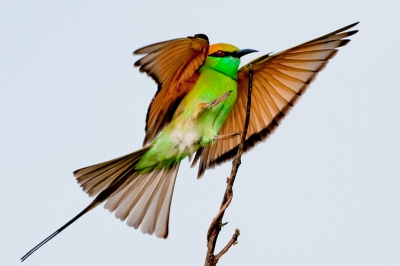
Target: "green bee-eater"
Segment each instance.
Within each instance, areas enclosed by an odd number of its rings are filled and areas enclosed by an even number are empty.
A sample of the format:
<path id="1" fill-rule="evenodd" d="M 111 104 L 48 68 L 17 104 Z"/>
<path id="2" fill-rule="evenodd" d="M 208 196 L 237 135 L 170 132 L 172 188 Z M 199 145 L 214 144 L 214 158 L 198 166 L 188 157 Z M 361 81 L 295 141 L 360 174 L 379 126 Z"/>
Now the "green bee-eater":
<path id="1" fill-rule="evenodd" d="M 237 136 L 243 130 L 246 110 L 249 64 L 239 68 L 241 56 L 257 51 L 249 49 L 242 50 L 232 45 L 224 43 L 209 45 L 207 35 L 199 34 L 193 37 L 181 38 L 158 43 L 136 50 L 134 54 L 145 55 L 134 64 L 154 79 L 158 85 L 158 90 L 150 105 L 146 120 L 146 132 L 143 148 L 127 155 L 102 163 L 77 170 L 74 175 L 84 191 L 95 198 L 83 211 L 27 253 L 21 260 L 24 260 L 39 248 L 87 212 L 104 202 L 106 208 L 122 221 L 126 220 L 128 225 L 136 228 L 140 226 L 143 233 L 154 234 L 161 238 L 167 238 L 170 207 L 176 178 L 181 160 L 195 153 L 192 167 L 199 161 L 198 177 L 201 177 L 206 169 L 212 168 L 234 157 L 237 151 L 240 140 Z M 350 40 L 344 38 L 356 34 L 357 30 L 344 32 L 357 24 L 357 22 L 346 27 L 279 53 L 264 55 L 250 62 L 254 71 L 253 86 L 253 99 L 251 107 L 250 120 L 244 151 L 248 150 L 268 137 L 305 91 L 309 85 L 337 52 L 336 48 L 346 45 Z"/>

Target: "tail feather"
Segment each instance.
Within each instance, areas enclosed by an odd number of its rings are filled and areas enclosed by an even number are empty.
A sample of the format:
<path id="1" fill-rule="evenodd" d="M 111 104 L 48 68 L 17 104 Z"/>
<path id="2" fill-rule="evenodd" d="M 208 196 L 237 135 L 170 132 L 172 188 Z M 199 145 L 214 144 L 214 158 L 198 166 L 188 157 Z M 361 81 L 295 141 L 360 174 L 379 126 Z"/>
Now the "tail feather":
<path id="1" fill-rule="evenodd" d="M 131 182 L 128 181 L 126 185 L 122 187 L 121 188 L 115 195 L 109 198 L 106 202 L 104 206 L 107 209 L 111 212 L 114 212 L 121 203 L 123 201 L 129 196 L 130 196 L 134 189 L 138 186 L 143 179 L 144 179 L 145 175 L 139 175 L 139 173 L 134 174 L 136 175 L 132 175 L 131 180 L 132 178 Z"/>
<path id="2" fill-rule="evenodd" d="M 121 201 L 118 208 L 117 208 L 114 215 L 122 221 L 125 221 L 131 211 L 136 205 L 153 180 L 153 178 L 157 171 L 153 170 L 152 172 L 147 173 L 143 175 L 143 178 L 137 179 L 132 182 L 133 184 L 132 183 L 131 189 L 127 189 L 126 193 L 128 193 L 128 194 L 125 200 Z M 132 226 L 134 225 L 130 225 L 128 226 Z"/>
<path id="3" fill-rule="evenodd" d="M 142 211 L 144 217 L 142 217 L 142 222 L 141 229 L 142 233 L 152 234 L 155 230 L 161 207 L 162 206 L 158 207 L 165 197 L 165 193 L 162 193 L 164 187 L 166 182 L 161 179 L 163 172 L 158 174 L 156 184 L 154 188 L 150 197 L 147 197 L 146 205 L 143 209 L 147 208 L 146 212 Z M 162 196 L 160 199 L 160 194 Z"/>
<path id="4" fill-rule="evenodd" d="M 25 260 L 37 250 L 53 238 L 60 233 L 70 225 L 77 220 L 86 213 L 101 203 L 99 201 L 98 203 L 95 199 L 91 204 L 89 204 L 86 208 L 73 218 L 57 230 L 45 239 L 42 241 L 29 251 L 20 259 L 22 263 Z"/>
<path id="5" fill-rule="evenodd" d="M 178 173 L 179 165 L 175 165 L 172 170 L 169 177 L 169 183 L 163 189 L 162 193 L 163 193 L 165 188 L 165 194 L 160 195 L 160 199 L 156 208 L 158 212 L 156 210 L 157 216 L 157 221 L 165 221 L 164 224 L 160 222 L 156 222 L 155 235 L 158 237 L 166 238 L 168 236 L 169 230 L 168 226 L 169 222 L 169 217 L 170 209 L 173 193 L 174 188 L 177 174 Z"/>
<path id="6" fill-rule="evenodd" d="M 111 212 L 115 212 L 116 217 L 123 221 L 126 220 L 127 225 L 137 229 L 140 225 L 142 233 L 152 234 L 155 232 L 156 236 L 162 238 L 167 238 L 168 234 L 168 227 L 170 207 L 175 182 L 179 166 L 179 162 L 169 168 L 160 169 L 156 169 L 148 173 L 142 174 L 117 193 L 116 193 L 106 201 L 105 208 Z"/>
<path id="7" fill-rule="evenodd" d="M 132 226 L 136 229 L 139 227 L 155 196 L 159 190 L 161 183 L 164 181 L 165 177 L 163 179 L 164 169 L 159 170 L 161 171 L 153 171 L 155 172 L 149 181 L 146 185 L 142 187 L 138 196 L 139 199 L 136 205 L 129 214 L 127 224 Z M 155 214 L 150 214 L 153 216 Z M 149 232 L 152 233 L 154 232 Z"/>
<path id="8" fill-rule="evenodd" d="M 121 157 L 98 164 L 87 167 L 77 170 L 73 173 L 77 180 L 78 184 L 80 184 L 84 191 L 88 193 L 90 197 L 91 196 L 95 196 L 106 188 L 110 184 L 115 181 L 127 170 L 136 164 L 141 158 L 152 146 L 150 145 L 139 150 Z"/>
<path id="9" fill-rule="evenodd" d="M 141 173 L 135 169 L 136 165 L 142 157 L 151 147 L 150 145 L 137 151 L 121 157 L 102 163 L 77 170 L 73 173 L 78 182 L 90 196 L 98 195 L 87 207 L 72 219 L 49 236 L 24 255 L 21 259 L 22 262 L 38 249 L 53 238 L 86 213 L 102 203 L 106 201 L 105 208 L 109 209 L 111 212 L 116 211 L 115 215 L 122 220 L 127 219 L 127 224 L 137 229 L 140 225 L 143 233 L 151 234 L 155 232 L 157 237 L 164 238 L 168 237 L 168 227 L 170 207 L 175 182 L 180 162 L 168 168 L 156 169 L 146 173 Z"/>
<path id="10" fill-rule="evenodd" d="M 122 161 L 121 164 L 116 166 L 116 167 L 97 176 L 92 178 L 83 184 L 82 183 L 82 188 L 87 192 L 89 196 L 94 196 L 98 194 L 111 184 L 114 180 L 116 180 L 126 172 L 132 170 L 132 166 L 138 161 L 134 159 L 130 160 Z"/>

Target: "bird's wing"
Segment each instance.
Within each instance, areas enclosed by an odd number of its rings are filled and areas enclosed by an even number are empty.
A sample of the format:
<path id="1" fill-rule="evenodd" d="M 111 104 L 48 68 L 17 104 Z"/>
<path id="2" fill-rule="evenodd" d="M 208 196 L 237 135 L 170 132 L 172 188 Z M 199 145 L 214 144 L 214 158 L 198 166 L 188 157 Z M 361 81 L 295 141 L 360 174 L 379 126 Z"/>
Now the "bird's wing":
<path id="1" fill-rule="evenodd" d="M 136 62 L 133 66 L 140 67 L 140 72 L 145 72 L 154 79 L 158 86 L 158 90 L 152 100 L 147 113 L 145 129 L 146 133 L 143 145 L 145 145 L 153 140 L 170 121 L 175 110 L 183 98 L 193 87 L 198 77 L 198 70 L 204 62 L 207 56 L 209 47 L 208 37 L 203 34 L 198 34 L 193 37 L 181 38 L 158 43 L 147 46 L 134 51 L 134 54 L 142 54 L 146 55 Z"/>
<path id="2" fill-rule="evenodd" d="M 336 48 L 346 45 L 350 40 L 345 38 L 357 33 L 357 30 L 344 32 L 359 23 L 355 23 L 341 29 L 273 55 L 265 55 L 254 60 L 241 68 L 238 73 L 238 96 L 232 110 L 223 125 L 219 133 L 221 135 L 243 131 L 247 105 L 247 100 L 249 69 L 251 63 L 254 70 L 250 121 L 243 151 L 248 151 L 254 146 L 263 141 L 276 129 L 281 121 L 288 113 L 320 71 L 325 67 L 329 60 L 335 56 L 338 51 Z M 212 145 L 200 150 L 201 154 L 196 154 L 196 160 L 200 159 L 198 177 L 201 177 L 206 169 L 212 168 L 232 158 L 236 155 L 241 138 L 237 137 L 218 141 Z"/>

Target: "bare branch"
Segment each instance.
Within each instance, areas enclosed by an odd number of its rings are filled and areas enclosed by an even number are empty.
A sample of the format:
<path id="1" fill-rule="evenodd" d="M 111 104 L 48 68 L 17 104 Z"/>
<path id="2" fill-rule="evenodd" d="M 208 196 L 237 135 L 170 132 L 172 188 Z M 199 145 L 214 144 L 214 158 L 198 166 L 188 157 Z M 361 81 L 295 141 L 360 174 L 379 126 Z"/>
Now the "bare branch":
<path id="1" fill-rule="evenodd" d="M 231 239 L 223 249 L 216 255 L 215 254 L 214 260 L 216 265 L 218 261 L 221 256 L 227 252 L 232 245 L 236 245 L 238 243 L 237 240 L 240 233 L 239 229 L 236 229 L 234 234 L 233 235 Z"/>
<path id="2" fill-rule="evenodd" d="M 234 159 L 232 163 L 232 167 L 230 176 L 227 180 L 227 185 L 221 205 L 220 209 L 210 225 L 207 236 L 207 251 L 205 263 L 205 266 L 215 266 L 222 255 L 226 253 L 232 245 L 236 244 L 238 237 L 240 233 L 239 229 L 236 229 L 234 234 L 230 240 L 222 250 L 216 255 L 214 255 L 215 248 L 218 236 L 220 231 L 221 231 L 222 221 L 225 211 L 230 204 L 232 200 L 233 196 L 233 192 L 232 188 L 235 180 L 238 169 L 241 163 L 241 157 L 248 129 L 249 121 L 250 117 L 251 97 L 252 91 L 253 71 L 252 66 L 253 65 L 249 64 L 249 72 L 248 95 L 246 115 L 246 118 L 241 141 L 240 145 L 239 145 L 237 154 Z"/>

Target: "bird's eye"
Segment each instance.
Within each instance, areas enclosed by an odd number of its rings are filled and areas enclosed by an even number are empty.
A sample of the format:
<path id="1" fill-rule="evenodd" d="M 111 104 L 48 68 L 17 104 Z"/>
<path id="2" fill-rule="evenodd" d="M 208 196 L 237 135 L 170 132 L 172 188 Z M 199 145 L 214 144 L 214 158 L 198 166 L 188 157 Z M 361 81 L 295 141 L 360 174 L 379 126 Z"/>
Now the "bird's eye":
<path id="1" fill-rule="evenodd" d="M 224 51 L 218 50 L 215 54 L 216 56 L 221 57 L 225 56 L 225 55 Z"/>

